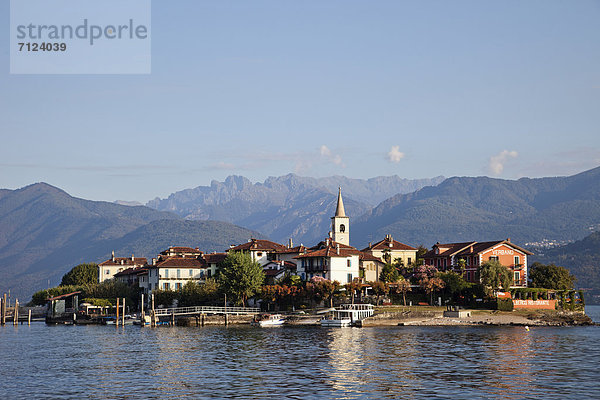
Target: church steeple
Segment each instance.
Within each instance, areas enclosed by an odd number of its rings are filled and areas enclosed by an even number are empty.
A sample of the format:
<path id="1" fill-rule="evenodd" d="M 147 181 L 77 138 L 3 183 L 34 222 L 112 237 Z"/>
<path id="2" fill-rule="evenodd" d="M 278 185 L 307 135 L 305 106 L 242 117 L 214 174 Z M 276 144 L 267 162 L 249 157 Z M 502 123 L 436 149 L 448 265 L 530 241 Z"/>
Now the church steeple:
<path id="1" fill-rule="evenodd" d="M 336 210 L 335 217 L 346 217 L 345 212 L 344 206 L 341 193 L 341 187 L 339 187 L 338 197 L 337 202 L 337 206 Z"/>
<path id="2" fill-rule="evenodd" d="M 341 188 L 339 188 L 336 211 L 335 216 L 331 218 L 332 220 L 332 239 L 336 242 L 350 246 L 349 245 L 349 217 L 346 216 L 343 202 L 341 192 Z"/>

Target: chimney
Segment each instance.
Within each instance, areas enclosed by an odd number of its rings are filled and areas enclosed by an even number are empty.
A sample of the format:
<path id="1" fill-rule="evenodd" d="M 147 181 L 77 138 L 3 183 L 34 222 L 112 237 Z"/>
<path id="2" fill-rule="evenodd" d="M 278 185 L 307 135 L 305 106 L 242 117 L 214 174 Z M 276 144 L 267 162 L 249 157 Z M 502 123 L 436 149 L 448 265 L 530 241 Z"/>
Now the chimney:
<path id="1" fill-rule="evenodd" d="M 336 252 L 339 256 L 340 252 L 340 246 L 338 242 L 336 245 Z"/>
<path id="2" fill-rule="evenodd" d="M 114 263 L 115 259 L 115 254 L 113 249 L 112 253 L 112 257 L 111 259 Z"/>
<path id="3" fill-rule="evenodd" d="M 369 242 L 368 247 L 371 248 L 372 248 L 372 242 Z"/>
<path id="4" fill-rule="evenodd" d="M 505 240 L 509 243 L 511 243 L 511 238 L 510 237 Z"/>
<path id="5" fill-rule="evenodd" d="M 121 265 L 124 265 L 124 259 L 121 259 Z"/>
<path id="6" fill-rule="evenodd" d="M 131 257 L 132 262 L 135 261 L 135 258 L 133 253 Z"/>
<path id="7" fill-rule="evenodd" d="M 152 258 L 152 265 L 156 265 L 156 258 Z"/>
<path id="8" fill-rule="evenodd" d="M 288 244 L 288 248 L 290 249 L 293 248 L 293 242 L 292 238 L 289 238 Z"/>

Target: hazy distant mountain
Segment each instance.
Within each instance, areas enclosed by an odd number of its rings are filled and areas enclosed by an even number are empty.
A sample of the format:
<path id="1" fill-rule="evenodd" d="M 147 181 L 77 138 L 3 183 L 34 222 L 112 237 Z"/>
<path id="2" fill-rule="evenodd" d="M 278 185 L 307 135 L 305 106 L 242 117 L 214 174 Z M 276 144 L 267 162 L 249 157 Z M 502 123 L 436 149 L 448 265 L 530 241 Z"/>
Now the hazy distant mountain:
<path id="1" fill-rule="evenodd" d="M 127 206 L 142 206 L 143 204 L 137 201 L 129 201 L 121 200 L 117 200 L 113 202 L 116 204 Z"/>
<path id="2" fill-rule="evenodd" d="M 0 190 L 0 294 L 10 289 L 13 297 L 19 296 L 23 301 L 36 290 L 47 285 L 48 279 L 54 285 L 61 276 L 77 263 L 99 261 L 107 257 L 112 249 L 133 252 L 140 256 L 152 257 L 156 251 L 166 244 L 205 245 L 211 249 L 225 250 L 229 244 L 243 242 L 257 233 L 222 223 L 208 223 L 177 221 L 168 221 L 179 217 L 173 214 L 159 211 L 143 206 L 134 207 L 74 198 L 61 190 L 44 183 L 39 183 L 16 190 Z M 151 249 L 153 253 L 144 253 Z"/>
<path id="3" fill-rule="evenodd" d="M 485 177 L 451 177 L 435 187 L 426 187 L 410 194 L 393 196 L 359 218 L 353 223 L 352 242 L 359 245 L 382 237 L 388 232 L 398 240 L 413 245 L 423 244 L 429 247 L 436 242 L 457 242 L 471 240 L 492 240 L 510 237 L 519 244 L 546 239 L 569 240 L 581 239 L 600 224 L 600 167 L 573 176 L 535 179 L 504 180 Z"/>
<path id="4" fill-rule="evenodd" d="M 337 176 L 325 178 L 308 178 L 290 174 L 285 176 L 269 178 L 262 183 L 253 183 L 246 178 L 239 176 L 230 176 L 223 182 L 213 181 L 210 186 L 202 186 L 174 193 L 164 200 L 156 199 L 148 202 L 148 206 L 165 211 L 172 211 L 187 219 L 202 220 L 218 220 L 227 221 L 262 232 L 278 242 L 285 242 L 291 237 L 296 242 L 310 243 L 314 241 L 323 239 L 330 229 L 330 218 L 333 214 L 338 189 L 341 185 L 347 214 L 355 219 L 381 200 L 398 193 L 407 193 L 428 185 L 435 185 L 442 181 L 443 177 L 430 179 L 412 180 L 402 179 L 397 176 L 379 177 L 366 180 Z"/>
<path id="5" fill-rule="evenodd" d="M 600 294 L 600 232 L 595 232 L 583 239 L 567 245 L 546 250 L 531 257 L 531 261 L 538 261 L 546 264 L 551 263 L 568 268 L 577 279 L 576 285 L 580 288 L 592 289 L 596 294 Z M 599 297 L 596 302 L 600 301 Z"/>

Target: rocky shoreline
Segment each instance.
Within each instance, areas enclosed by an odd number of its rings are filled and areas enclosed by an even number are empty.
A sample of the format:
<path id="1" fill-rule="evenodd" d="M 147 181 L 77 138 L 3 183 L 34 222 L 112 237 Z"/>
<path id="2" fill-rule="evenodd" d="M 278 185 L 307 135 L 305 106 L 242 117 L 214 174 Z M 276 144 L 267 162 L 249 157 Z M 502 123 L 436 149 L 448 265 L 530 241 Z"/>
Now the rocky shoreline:
<path id="1" fill-rule="evenodd" d="M 569 326 L 596 325 L 590 317 L 581 312 L 563 311 L 548 311 L 544 310 L 523 312 L 510 312 L 479 310 L 470 310 L 469 316 L 460 318 L 454 317 L 444 317 L 442 311 L 410 311 L 399 312 L 385 312 L 377 314 L 362 321 L 360 325 L 364 327 L 377 326 L 464 326 L 483 325 L 506 326 Z"/>

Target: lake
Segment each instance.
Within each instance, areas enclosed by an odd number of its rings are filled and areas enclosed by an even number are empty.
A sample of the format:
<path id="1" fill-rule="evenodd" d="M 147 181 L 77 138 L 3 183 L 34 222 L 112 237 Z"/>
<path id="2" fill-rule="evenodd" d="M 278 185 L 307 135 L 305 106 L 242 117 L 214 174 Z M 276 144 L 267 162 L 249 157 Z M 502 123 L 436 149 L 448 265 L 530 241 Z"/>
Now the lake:
<path id="1" fill-rule="evenodd" d="M 451 398 L 538 399 L 599 398 L 600 327 L 534 327 L 528 332 L 522 327 L 465 326 L 423 327 L 414 326 L 331 329 L 301 326 L 272 328 L 236 327 L 162 327 L 154 328 L 99 326 L 47 326 L 42 323 L 0 327 L 1 398 L 92 398 L 96 399 L 195 398 L 327 398 L 346 399 L 415 398 L 420 399 Z M 600 306 L 589 306 L 586 311 L 596 321 L 600 321 Z"/>

